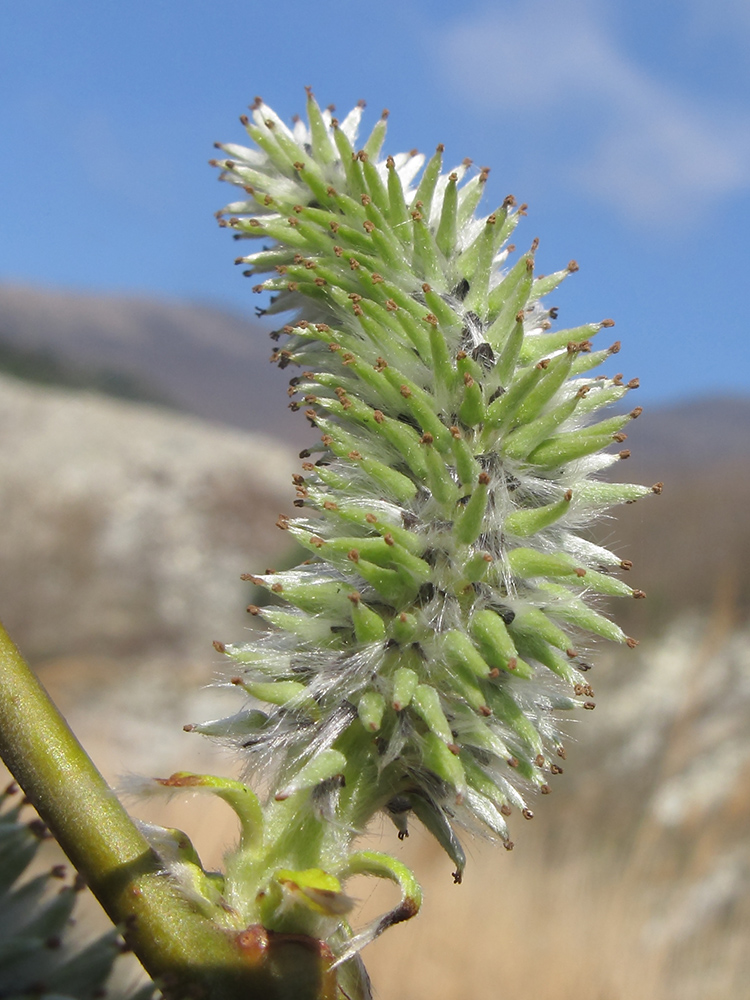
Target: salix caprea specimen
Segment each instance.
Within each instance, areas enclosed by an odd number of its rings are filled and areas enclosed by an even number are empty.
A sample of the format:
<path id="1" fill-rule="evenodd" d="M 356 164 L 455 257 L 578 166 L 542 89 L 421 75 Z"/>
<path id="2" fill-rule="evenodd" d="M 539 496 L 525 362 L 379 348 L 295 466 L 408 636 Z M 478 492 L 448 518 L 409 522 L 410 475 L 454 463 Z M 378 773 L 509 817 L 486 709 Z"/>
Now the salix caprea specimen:
<path id="1" fill-rule="evenodd" d="M 506 820 L 514 811 L 530 819 L 534 792 L 547 793 L 564 757 L 559 714 L 594 708 L 586 673 L 592 637 L 635 645 L 597 606 L 600 596 L 643 597 L 619 576 L 630 564 L 579 533 L 606 509 L 661 489 L 601 481 L 597 475 L 629 454 L 618 447 L 641 407 L 601 418 L 598 411 L 625 398 L 639 383 L 593 372 L 617 352 L 619 344 L 595 348 L 594 337 L 613 325 L 610 320 L 554 331 L 556 311 L 541 302 L 577 265 L 543 277 L 533 272 L 537 240 L 511 264 L 509 239 L 526 209 L 509 196 L 487 217 L 475 216 L 489 171 L 471 172 L 469 160 L 444 173 L 442 145 L 428 161 L 415 152 L 382 158 L 386 113 L 362 147 L 356 143 L 361 105 L 340 121 L 308 95 L 308 120 L 288 127 L 259 99 L 242 121 L 254 146 L 222 145 L 221 177 L 239 188 L 239 199 L 218 214 L 222 225 L 261 246 L 238 260 L 271 302 L 262 312 L 287 315 L 272 360 L 294 371 L 289 394 L 316 431 L 295 481 L 297 517 L 282 515 L 276 523 L 310 555 L 295 569 L 247 576 L 278 600 L 249 610 L 266 626 L 245 643 L 218 646 L 233 662 L 231 681 L 247 695 L 249 705 L 234 718 L 191 727 L 240 747 L 248 760 L 249 785 L 186 775 L 172 776 L 171 787 L 209 785 L 233 804 L 242 818 L 242 840 L 221 882 L 208 883 L 192 868 L 196 893 L 244 924 L 324 938 L 339 960 L 419 907 L 419 890 L 410 872 L 388 855 L 353 850 L 353 841 L 379 809 L 390 815 L 403 838 L 413 815 L 431 831 L 449 854 L 459 882 L 465 863 L 457 827 L 480 829 L 512 848 Z M 347 924 L 343 882 L 356 872 L 391 878 L 403 889 L 400 906 L 356 937 Z"/>

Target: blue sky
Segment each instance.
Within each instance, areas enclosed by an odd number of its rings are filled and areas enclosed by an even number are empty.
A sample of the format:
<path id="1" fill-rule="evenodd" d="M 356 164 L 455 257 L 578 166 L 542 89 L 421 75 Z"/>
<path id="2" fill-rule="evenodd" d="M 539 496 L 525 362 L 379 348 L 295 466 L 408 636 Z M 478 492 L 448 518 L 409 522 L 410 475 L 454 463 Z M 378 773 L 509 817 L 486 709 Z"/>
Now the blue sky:
<path id="1" fill-rule="evenodd" d="M 743 311 L 750 252 L 750 7 L 746 0 L 524 0 L 453 3 L 423 0 L 381 0 L 377 3 L 283 1 L 275 9 L 247 0 L 222 5 L 204 0 L 133 0 L 119 4 L 90 0 L 26 0 L 0 5 L 0 185 L 0 280 L 207 301 L 251 315 L 255 304 L 247 282 L 232 265 L 237 246 L 216 225 L 212 213 L 228 199 L 207 165 L 214 140 L 243 141 L 239 116 L 258 93 L 286 118 L 304 109 L 304 85 L 311 85 L 322 104 L 335 103 L 342 112 L 364 97 L 371 125 L 385 106 L 391 111 L 386 152 L 445 143 L 447 159 L 491 166 L 487 212 L 509 193 L 530 204 L 529 216 L 514 239 L 520 246 L 540 237 L 539 271 L 552 271 L 575 257 L 582 269 L 553 296 L 566 326 L 612 315 L 624 347 L 618 359 L 626 377 L 641 376 L 643 401 L 664 402 L 710 392 L 750 393 Z"/>

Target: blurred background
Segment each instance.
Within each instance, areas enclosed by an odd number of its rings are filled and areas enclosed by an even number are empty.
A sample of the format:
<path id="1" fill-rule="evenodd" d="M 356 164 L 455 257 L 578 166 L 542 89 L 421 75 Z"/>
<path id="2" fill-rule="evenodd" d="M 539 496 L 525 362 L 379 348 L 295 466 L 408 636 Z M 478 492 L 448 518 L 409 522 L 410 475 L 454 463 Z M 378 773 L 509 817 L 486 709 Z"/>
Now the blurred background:
<path id="1" fill-rule="evenodd" d="M 292 513 L 291 475 L 310 436 L 305 420 L 286 409 L 286 376 L 267 364 L 271 344 L 247 282 L 232 265 L 237 248 L 212 216 L 229 198 L 207 166 L 215 140 L 243 142 L 239 116 L 258 93 L 286 118 L 304 110 L 304 84 L 345 113 L 360 97 L 369 101 L 365 129 L 390 108 L 388 152 L 446 144 L 446 159 L 491 166 L 486 211 L 512 193 L 531 207 L 516 242 L 539 238 L 542 273 L 576 259 L 582 269 L 553 295 L 565 327 L 613 316 L 623 345 L 617 369 L 640 378 L 644 414 L 629 434 L 632 459 L 617 471 L 632 481 L 665 481 L 664 495 L 628 507 L 598 529 L 600 537 L 635 564 L 632 576 L 650 599 L 613 609 L 628 633 L 642 640 L 636 651 L 602 650 L 594 672 L 598 711 L 570 729 L 567 772 L 522 830 L 515 821 L 513 853 L 472 841 L 466 883 L 454 887 L 449 864 L 418 829 L 401 845 L 387 822 L 373 829 L 382 847 L 413 863 L 427 890 L 423 916 L 376 941 L 366 956 L 378 998 L 543 1000 L 685 1000 L 749 996 L 750 776 L 750 381 L 744 299 L 750 260 L 750 8 L 743 0 L 582 0 L 468 1 L 382 0 L 377 6 L 336 3 L 232 4 L 28 0 L 0 6 L 0 184 L 0 615 L 108 778 L 197 767 L 235 774 L 241 766 L 181 726 L 237 709 L 237 693 L 211 684 L 222 668 L 211 640 L 242 640 L 252 591 L 238 577 L 291 559 L 273 523 L 280 511 Z M 235 831 L 224 813 L 208 815 L 203 801 L 162 809 L 134 803 L 134 814 L 187 827 L 208 862 L 216 865 Z M 388 903 L 363 884 L 357 893 L 371 914 Z"/>

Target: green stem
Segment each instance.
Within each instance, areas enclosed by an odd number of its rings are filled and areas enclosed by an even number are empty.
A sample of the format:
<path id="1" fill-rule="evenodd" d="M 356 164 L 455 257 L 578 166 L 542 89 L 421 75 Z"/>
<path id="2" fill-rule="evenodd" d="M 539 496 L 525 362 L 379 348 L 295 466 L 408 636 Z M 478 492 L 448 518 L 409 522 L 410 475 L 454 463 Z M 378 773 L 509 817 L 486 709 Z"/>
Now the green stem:
<path id="1" fill-rule="evenodd" d="M 125 928 L 126 938 L 143 965 L 171 1000 L 188 996 L 216 1000 L 327 1000 L 331 987 L 324 960 L 312 941 L 266 940 L 258 928 L 230 933 L 195 911 L 164 872 L 161 862 L 91 761 L 0 624 L 0 754 L 21 787 L 114 923 Z"/>

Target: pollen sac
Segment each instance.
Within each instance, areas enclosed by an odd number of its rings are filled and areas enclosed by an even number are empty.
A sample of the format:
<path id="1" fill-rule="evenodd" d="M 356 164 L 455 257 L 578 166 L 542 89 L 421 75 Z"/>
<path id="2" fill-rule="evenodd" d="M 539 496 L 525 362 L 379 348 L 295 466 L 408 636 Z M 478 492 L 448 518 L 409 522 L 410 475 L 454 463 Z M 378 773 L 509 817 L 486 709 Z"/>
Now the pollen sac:
<path id="1" fill-rule="evenodd" d="M 361 106 L 339 121 L 308 94 L 308 121 L 288 127 L 259 101 L 246 124 L 253 146 L 225 145 L 220 178 L 238 187 L 238 197 L 219 216 L 238 238 L 261 244 L 240 259 L 266 296 L 264 312 L 292 314 L 272 361 L 299 369 L 289 390 L 312 425 L 310 456 L 296 482 L 298 516 L 279 519 L 308 557 L 296 568 L 251 579 L 274 599 L 253 612 L 267 627 L 246 644 L 225 647 L 254 710 L 262 708 L 269 718 L 245 740 L 233 727 L 227 736 L 244 746 L 267 782 L 279 774 L 277 792 L 310 797 L 340 774 L 340 794 L 328 800 L 340 832 L 357 830 L 388 803 L 400 802 L 430 829 L 462 872 L 464 862 L 454 825 L 477 827 L 511 847 L 504 818 L 511 809 L 530 817 L 529 796 L 546 791 L 565 716 L 590 708 L 578 653 L 597 637 L 632 644 L 591 596 L 642 596 L 618 575 L 627 563 L 575 532 L 611 506 L 658 492 L 654 488 L 603 482 L 596 475 L 627 455 L 620 447 L 626 425 L 642 411 L 602 418 L 600 412 L 638 387 L 606 369 L 614 348 L 591 349 L 608 320 L 556 330 L 557 311 L 542 300 L 578 268 L 574 263 L 544 278 L 535 274 L 536 239 L 510 263 L 511 238 L 526 210 L 508 195 L 487 218 L 475 214 L 487 183 L 487 170 L 472 174 L 468 160 L 444 170 L 442 146 L 429 160 L 416 151 L 381 158 L 385 118 L 360 148 L 357 142 Z M 330 768 L 310 769 L 311 749 L 340 753 Z"/>

